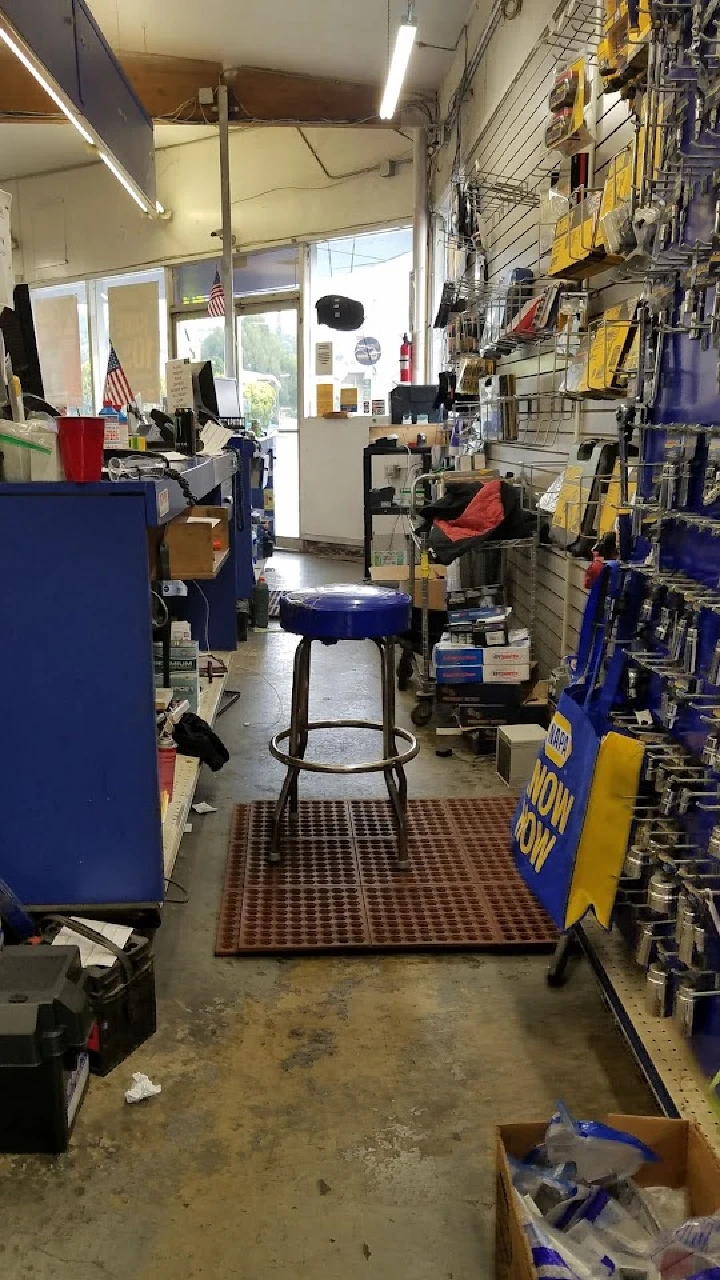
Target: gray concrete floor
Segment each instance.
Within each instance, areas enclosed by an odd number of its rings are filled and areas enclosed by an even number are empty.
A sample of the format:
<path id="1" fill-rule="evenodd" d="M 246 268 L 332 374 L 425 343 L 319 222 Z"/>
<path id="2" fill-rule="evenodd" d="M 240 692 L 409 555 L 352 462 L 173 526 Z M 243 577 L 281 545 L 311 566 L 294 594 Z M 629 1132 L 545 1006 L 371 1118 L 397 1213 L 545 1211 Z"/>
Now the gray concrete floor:
<path id="1" fill-rule="evenodd" d="M 278 1275 L 306 1280 L 481 1280 L 492 1275 L 494 1126 L 500 1122 L 547 1117 L 560 1096 L 581 1116 L 656 1109 L 586 967 L 578 967 L 566 989 L 553 993 L 545 984 L 546 957 L 462 955 L 295 959 L 214 959 L 213 941 L 231 809 L 236 802 L 277 795 L 282 771 L 267 754 L 267 739 L 288 717 L 293 639 L 273 630 L 253 637 L 234 658 L 231 683 L 243 697 L 218 725 L 233 757 L 221 774 L 203 776 L 198 795 L 217 805 L 218 813 L 193 819 L 174 873 L 190 893 L 189 906 L 168 906 L 158 940 L 159 1032 L 105 1081 L 93 1080 L 67 1154 L 58 1158 L 0 1157 L 0 1266 L 8 1280 L 220 1278 L 262 1280 Z M 372 713 L 379 686 L 373 649 L 347 644 L 323 651 L 314 669 L 316 706 L 354 716 Z M 464 753 L 438 760 L 430 733 L 408 773 L 411 796 L 474 795 L 502 789 L 487 763 Z M 277 556 L 285 582 L 355 579 L 358 564 Z M 308 778 L 304 795 L 382 795 L 383 780 Z M 145 1071 L 162 1086 L 161 1096 L 134 1108 L 122 1101 L 133 1070 Z M 403 698 L 402 722 L 413 702 Z"/>

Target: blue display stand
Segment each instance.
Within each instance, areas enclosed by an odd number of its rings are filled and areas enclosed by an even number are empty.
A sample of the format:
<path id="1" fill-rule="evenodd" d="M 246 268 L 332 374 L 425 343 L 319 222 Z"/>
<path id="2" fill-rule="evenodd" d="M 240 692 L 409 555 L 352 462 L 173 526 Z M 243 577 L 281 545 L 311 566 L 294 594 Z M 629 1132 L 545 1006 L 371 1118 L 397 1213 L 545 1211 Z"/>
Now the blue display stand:
<path id="1" fill-rule="evenodd" d="M 50 909 L 139 908 L 160 904 L 164 896 L 162 834 L 160 818 L 154 702 L 148 532 L 187 508 L 177 482 L 165 479 L 84 485 L 39 483 L 0 485 L 0 580 L 2 595 L 0 662 L 4 675 L 4 728 L 0 740 L 0 874 L 29 907 Z M 225 648 L 235 648 L 235 552 L 232 520 L 230 554 L 216 580 L 201 584 L 213 601 L 213 635 L 227 632 Z M 216 501 L 232 483 L 236 458 L 233 453 L 189 464 L 184 474 L 195 498 Z M 192 633 L 204 647 L 204 620 Z"/>
<path id="2" fill-rule="evenodd" d="M 237 455 L 237 470 L 234 481 L 235 497 L 234 507 L 236 550 L 236 596 L 239 601 L 251 599 L 254 586 L 252 536 L 253 490 L 253 460 L 256 454 L 256 445 L 254 441 L 242 436 L 234 436 L 230 442 Z"/>

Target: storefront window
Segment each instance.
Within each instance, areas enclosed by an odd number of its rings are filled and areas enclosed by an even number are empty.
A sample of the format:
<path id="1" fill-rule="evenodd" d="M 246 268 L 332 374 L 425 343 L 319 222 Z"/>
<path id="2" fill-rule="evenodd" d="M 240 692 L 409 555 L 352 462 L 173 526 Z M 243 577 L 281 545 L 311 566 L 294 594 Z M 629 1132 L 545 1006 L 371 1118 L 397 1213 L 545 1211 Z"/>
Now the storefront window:
<path id="1" fill-rule="evenodd" d="M 46 400 L 58 410 L 69 410 L 93 413 L 92 368 L 89 329 L 87 285 L 83 282 L 30 290 L 38 350 Z"/>
<path id="2" fill-rule="evenodd" d="M 176 354 L 178 359 L 188 359 L 194 362 L 210 360 L 215 374 L 224 375 L 225 370 L 224 325 L 224 318 L 198 317 L 185 317 L 179 314 L 176 318 Z"/>
<path id="3" fill-rule="evenodd" d="M 340 408 L 340 387 L 357 387 L 358 412 L 375 412 L 388 412 L 390 391 L 399 380 L 400 348 L 403 336 L 410 326 L 410 277 L 412 269 L 412 228 L 397 228 L 317 243 L 312 247 L 311 264 L 311 376 L 309 380 L 310 415 L 317 413 L 317 385 L 333 383 L 336 408 Z M 320 297 L 337 293 L 361 302 L 365 310 L 365 323 L 359 331 L 351 333 L 334 331 L 317 323 L 315 305 Z"/>
<path id="4" fill-rule="evenodd" d="M 102 408 L 103 391 L 111 340 L 135 396 L 140 398 L 144 406 L 160 406 L 165 392 L 165 367 L 168 357 L 167 322 L 167 306 L 164 270 L 155 269 L 103 278 L 91 283 L 95 302 L 97 359 L 94 374 L 96 408 Z"/>
<path id="5" fill-rule="evenodd" d="M 243 255 L 236 254 L 234 260 L 233 290 L 236 298 L 253 296 L 264 293 L 275 293 L 299 290 L 299 251 L 296 245 Z M 174 303 L 176 307 L 199 307 L 207 304 L 216 274 L 221 271 L 221 260 L 207 259 L 180 265 L 174 269 Z"/>

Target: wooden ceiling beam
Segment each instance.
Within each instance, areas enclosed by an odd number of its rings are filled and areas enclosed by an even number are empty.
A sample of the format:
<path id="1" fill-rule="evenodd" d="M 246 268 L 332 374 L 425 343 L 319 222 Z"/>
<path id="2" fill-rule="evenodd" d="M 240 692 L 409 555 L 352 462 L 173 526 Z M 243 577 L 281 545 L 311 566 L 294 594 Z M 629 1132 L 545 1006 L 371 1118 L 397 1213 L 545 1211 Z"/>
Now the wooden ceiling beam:
<path id="1" fill-rule="evenodd" d="M 377 115 L 381 89 L 374 85 L 252 67 L 240 67 L 224 74 L 231 92 L 231 119 L 236 123 L 275 125 L 294 123 L 306 125 L 359 125 L 386 127 L 427 123 L 427 115 L 405 109 L 395 121 L 380 121 Z M 118 57 L 136 94 L 154 120 L 206 124 L 217 119 L 215 107 L 199 105 L 200 89 L 216 89 L 224 72 L 219 62 L 150 54 L 120 53 Z M 0 121 L 46 121 L 63 119 L 41 87 L 9 50 L 0 49 Z"/>
<path id="2" fill-rule="evenodd" d="M 179 122 L 206 123 L 213 118 L 206 107 L 200 108 L 198 96 L 201 89 L 216 89 L 222 74 L 222 63 L 169 56 L 119 53 L 118 57 L 124 72 L 147 112 L 153 119 L 161 121 L 176 118 Z"/>
<path id="3" fill-rule="evenodd" d="M 231 118 L 238 122 L 246 121 L 267 124 L 296 123 L 304 125 L 345 124 L 351 125 L 386 126 L 391 122 L 381 121 L 377 115 L 382 90 L 374 85 L 252 67 L 240 67 L 224 74 L 231 93 Z"/>

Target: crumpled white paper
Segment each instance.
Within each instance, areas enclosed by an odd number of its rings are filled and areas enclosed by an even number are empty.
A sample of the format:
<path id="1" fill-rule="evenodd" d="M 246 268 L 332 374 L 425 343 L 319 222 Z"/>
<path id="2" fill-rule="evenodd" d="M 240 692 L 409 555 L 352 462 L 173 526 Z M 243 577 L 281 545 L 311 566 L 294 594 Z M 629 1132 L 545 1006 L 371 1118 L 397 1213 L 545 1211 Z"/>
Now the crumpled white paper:
<path id="1" fill-rule="evenodd" d="M 133 1074 L 134 1085 L 125 1093 L 125 1101 L 130 1104 L 140 1102 L 161 1093 L 161 1085 L 153 1083 L 146 1074 L 137 1072 Z"/>

